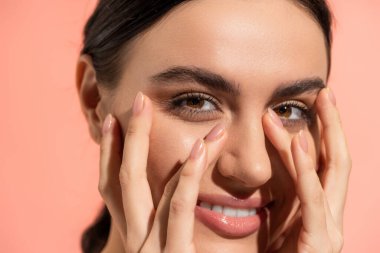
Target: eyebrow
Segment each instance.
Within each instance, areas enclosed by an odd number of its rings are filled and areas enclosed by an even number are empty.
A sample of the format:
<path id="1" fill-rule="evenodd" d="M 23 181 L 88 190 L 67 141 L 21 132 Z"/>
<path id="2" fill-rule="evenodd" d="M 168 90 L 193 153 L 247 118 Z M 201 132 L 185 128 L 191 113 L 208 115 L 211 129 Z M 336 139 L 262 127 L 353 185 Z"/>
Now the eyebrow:
<path id="1" fill-rule="evenodd" d="M 193 66 L 173 66 L 150 77 L 151 83 L 158 83 L 161 85 L 167 85 L 190 82 L 194 82 L 204 86 L 209 89 L 218 90 L 236 96 L 236 97 L 240 95 L 240 91 L 239 84 L 226 79 L 222 76 L 205 69 Z M 310 77 L 312 78 L 301 79 L 280 84 L 280 86 L 274 90 L 271 96 L 271 100 L 286 98 L 295 96 L 309 92 L 317 92 L 327 86 L 320 77 Z"/>
<path id="2" fill-rule="evenodd" d="M 217 90 L 227 93 L 229 93 L 235 96 L 239 96 L 240 94 L 239 86 L 233 82 L 227 80 L 220 75 L 212 72 L 208 70 L 197 67 L 192 66 L 188 67 L 180 66 L 175 66 L 154 75 L 150 78 L 153 83 L 159 83 L 166 84 L 177 83 L 194 82 L 204 86 L 210 89 Z"/>
<path id="3" fill-rule="evenodd" d="M 283 83 L 277 88 L 276 88 L 272 94 L 271 98 L 272 99 L 270 100 L 287 98 L 297 96 L 306 93 L 317 93 L 322 89 L 326 87 L 326 86 L 323 80 L 319 77 L 310 77 L 312 78 L 301 79 L 289 82 Z"/>

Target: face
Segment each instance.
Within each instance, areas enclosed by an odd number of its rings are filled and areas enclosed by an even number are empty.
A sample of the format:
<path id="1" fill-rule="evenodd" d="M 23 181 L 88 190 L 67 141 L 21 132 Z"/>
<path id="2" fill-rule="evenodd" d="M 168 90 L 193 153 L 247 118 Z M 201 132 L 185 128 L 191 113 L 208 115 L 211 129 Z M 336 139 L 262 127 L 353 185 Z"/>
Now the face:
<path id="1" fill-rule="evenodd" d="M 199 252 L 230 252 L 238 250 L 242 252 L 254 252 L 264 248 L 273 240 L 277 239 L 297 215 L 298 205 L 293 182 L 277 151 L 266 138 L 262 123 L 262 116 L 270 106 L 279 115 L 290 136 L 303 129 L 312 146 L 316 168 L 319 154 L 319 133 L 313 106 L 320 85 L 327 81 L 327 59 L 323 34 L 317 23 L 307 12 L 290 1 L 274 0 L 261 1 L 199 0 L 186 3 L 174 9 L 159 22 L 146 31 L 131 44 L 125 56 L 122 79 L 113 91 L 103 91 L 102 98 L 107 112 L 113 113 L 120 123 L 124 133 L 127 128 L 132 103 L 137 92 L 141 91 L 153 101 L 154 115 L 150 141 L 150 151 L 148 161 L 148 175 L 155 205 L 159 202 L 166 183 L 188 156 L 195 141 L 205 136 L 220 121 L 227 125 L 228 138 L 222 151 L 215 161 L 211 161 L 201 183 L 200 194 L 210 197 L 211 202 L 221 196 L 240 199 L 244 201 L 258 198 L 264 203 L 270 203 L 265 211 L 268 215 L 256 232 L 239 235 L 216 229 L 197 219 L 195 226 L 195 241 Z"/>

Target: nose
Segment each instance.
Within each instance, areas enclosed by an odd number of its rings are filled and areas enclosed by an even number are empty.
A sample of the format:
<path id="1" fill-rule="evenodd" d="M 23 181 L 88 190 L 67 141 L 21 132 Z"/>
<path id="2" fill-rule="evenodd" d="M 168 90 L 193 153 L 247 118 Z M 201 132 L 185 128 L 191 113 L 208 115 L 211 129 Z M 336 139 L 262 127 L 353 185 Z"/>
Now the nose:
<path id="1" fill-rule="evenodd" d="M 272 170 L 269 155 L 266 146 L 266 140 L 261 121 L 261 117 L 257 117 L 254 121 L 251 116 L 250 119 L 237 121 L 231 124 L 227 131 L 228 131 L 228 139 L 223 153 L 218 160 L 217 167 L 220 174 L 224 177 L 241 183 L 246 187 L 258 187 L 266 183 L 272 177 Z"/>

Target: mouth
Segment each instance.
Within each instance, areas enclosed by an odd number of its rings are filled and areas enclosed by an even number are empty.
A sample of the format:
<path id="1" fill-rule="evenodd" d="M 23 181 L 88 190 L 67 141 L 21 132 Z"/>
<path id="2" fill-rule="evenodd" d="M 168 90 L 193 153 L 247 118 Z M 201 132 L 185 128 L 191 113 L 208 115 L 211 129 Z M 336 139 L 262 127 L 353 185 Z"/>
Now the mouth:
<path id="1" fill-rule="evenodd" d="M 210 229 L 221 236 L 228 238 L 239 238 L 251 235 L 258 231 L 260 227 L 267 218 L 267 211 L 272 203 L 263 201 L 261 198 L 239 199 L 230 196 L 214 195 L 200 195 L 195 210 L 195 215 L 198 220 Z"/>

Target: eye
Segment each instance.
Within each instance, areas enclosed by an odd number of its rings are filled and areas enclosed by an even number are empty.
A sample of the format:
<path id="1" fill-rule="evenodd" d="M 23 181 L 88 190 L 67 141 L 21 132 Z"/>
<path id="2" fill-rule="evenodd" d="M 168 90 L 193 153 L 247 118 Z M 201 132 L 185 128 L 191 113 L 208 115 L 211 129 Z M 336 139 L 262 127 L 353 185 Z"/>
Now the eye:
<path id="1" fill-rule="evenodd" d="M 191 95 L 187 95 L 187 98 L 182 99 L 178 101 L 179 103 L 180 101 L 179 106 L 183 107 L 185 106 L 194 109 L 206 111 L 212 110 L 216 109 L 216 106 L 212 103 L 213 102 L 206 99 L 208 98 L 204 98 L 200 95 L 193 96 Z"/>
<path id="2" fill-rule="evenodd" d="M 297 101 L 292 100 L 290 101 L 286 101 L 278 105 L 277 105 L 272 108 L 277 114 L 282 121 L 285 127 L 288 127 L 305 123 L 308 124 L 311 122 L 312 118 L 312 113 L 310 109 L 304 103 Z"/>
<path id="3" fill-rule="evenodd" d="M 198 121 L 210 119 L 215 118 L 215 114 L 216 114 L 221 112 L 220 108 L 220 104 L 217 99 L 210 95 L 204 93 L 196 92 L 191 92 L 187 93 L 184 93 L 177 96 L 170 102 L 170 110 L 177 115 L 187 118 L 194 121 Z"/>

